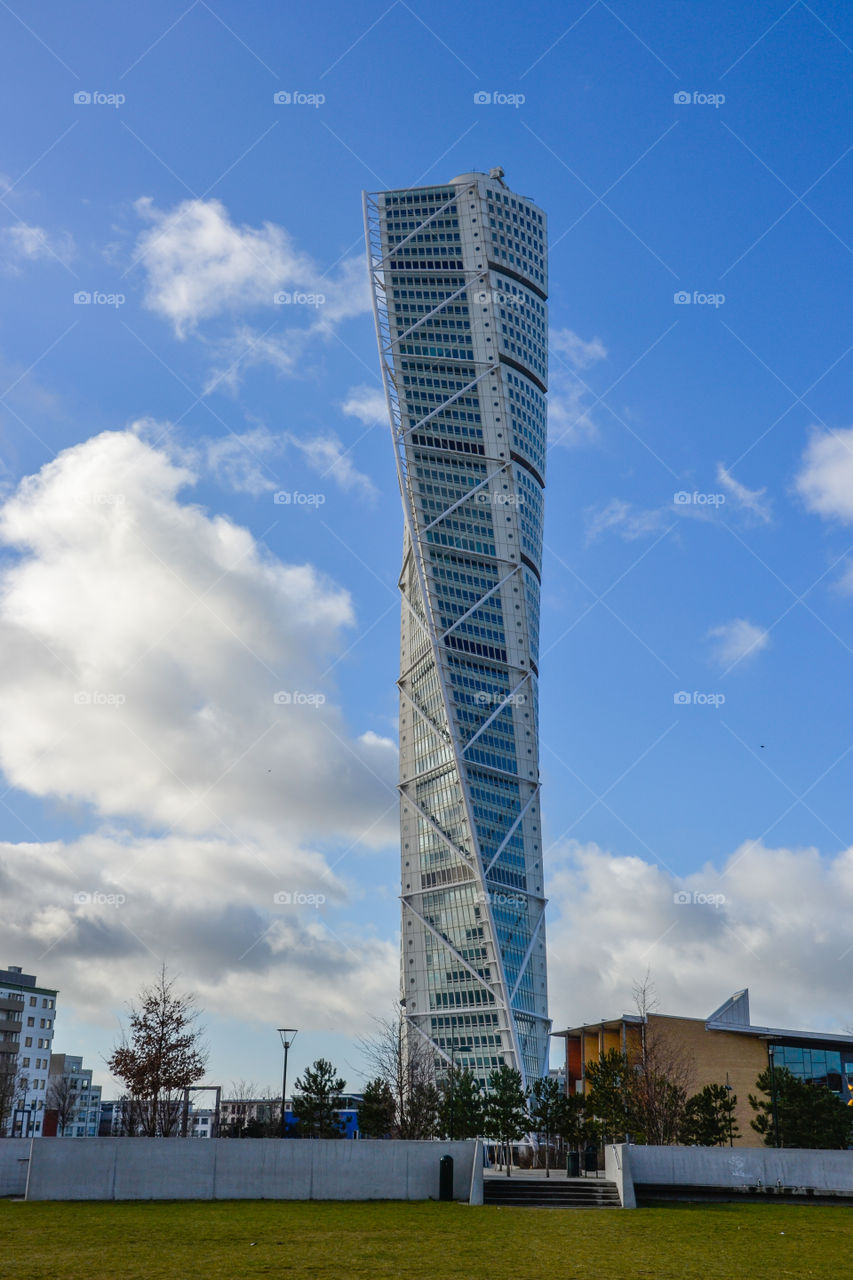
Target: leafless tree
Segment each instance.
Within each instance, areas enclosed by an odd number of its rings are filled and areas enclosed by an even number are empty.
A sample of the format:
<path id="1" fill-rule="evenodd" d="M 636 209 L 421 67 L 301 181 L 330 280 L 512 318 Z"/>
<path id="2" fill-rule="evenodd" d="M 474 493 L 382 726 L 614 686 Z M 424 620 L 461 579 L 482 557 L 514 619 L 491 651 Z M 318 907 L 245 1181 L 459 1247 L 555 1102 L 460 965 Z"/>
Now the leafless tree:
<path id="1" fill-rule="evenodd" d="M 79 1094 L 77 1086 L 72 1086 L 71 1078 L 64 1074 L 50 1079 L 45 1100 L 45 1108 L 56 1112 L 58 1132 L 64 1134 L 79 1105 Z"/>
<path id="2" fill-rule="evenodd" d="M 667 1145 L 677 1141 L 685 1104 L 695 1075 L 695 1063 L 691 1054 L 667 1034 L 665 1027 L 654 1015 L 659 1003 L 649 969 L 643 979 L 633 985 L 634 1004 L 641 1019 L 639 1050 L 628 1051 L 635 1069 L 632 1091 L 635 1116 L 647 1143 L 657 1145 Z"/>
<path id="3" fill-rule="evenodd" d="M 374 1034 L 358 1041 L 363 1053 L 370 1065 L 370 1074 L 388 1084 L 395 1101 L 394 1137 L 410 1139 L 433 1138 L 436 1129 L 439 1095 L 434 1079 L 434 1050 L 413 1025 L 408 1023 L 401 1006 L 391 1017 L 373 1019 L 377 1026 Z"/>
<path id="4" fill-rule="evenodd" d="M 15 1108 L 19 1101 L 21 1092 L 20 1078 L 17 1069 L 17 1063 L 14 1059 L 0 1063 L 0 1136 L 7 1136 L 11 1134 L 13 1117 Z"/>

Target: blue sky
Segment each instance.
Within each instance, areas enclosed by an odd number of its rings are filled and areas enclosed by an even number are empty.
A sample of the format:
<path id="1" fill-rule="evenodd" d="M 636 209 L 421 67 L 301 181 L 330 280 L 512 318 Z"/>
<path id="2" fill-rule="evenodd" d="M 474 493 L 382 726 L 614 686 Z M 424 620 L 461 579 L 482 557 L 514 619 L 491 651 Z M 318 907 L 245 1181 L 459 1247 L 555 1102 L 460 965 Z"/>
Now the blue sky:
<path id="1" fill-rule="evenodd" d="M 360 193 L 503 165 L 508 184 L 546 209 L 550 221 L 552 441 L 549 458 L 541 659 L 543 818 L 551 849 L 551 1005 L 558 1025 L 619 1012 L 648 965 L 666 1011 L 703 1015 L 748 982 L 757 1018 L 789 1025 L 844 1026 L 852 876 L 850 713 L 853 515 L 850 315 L 853 17 L 842 3 L 543 4 L 238 6 L 5 6 L 1 20 L 9 70 L 0 87 L 7 130 L 1 160 L 0 422 L 5 728 L 0 728 L 5 955 L 62 989 L 57 1046 L 96 1062 L 109 1050 L 122 1004 L 165 958 L 208 1010 L 212 1079 L 277 1081 L 277 1020 L 300 1026 L 294 1068 L 326 1051 L 358 1082 L 357 1036 L 395 1001 L 398 872 L 393 791 L 401 518 L 363 271 Z M 271 698 L 281 688 L 326 699 L 284 709 Z M 327 897 L 282 910 L 273 892 Z"/>

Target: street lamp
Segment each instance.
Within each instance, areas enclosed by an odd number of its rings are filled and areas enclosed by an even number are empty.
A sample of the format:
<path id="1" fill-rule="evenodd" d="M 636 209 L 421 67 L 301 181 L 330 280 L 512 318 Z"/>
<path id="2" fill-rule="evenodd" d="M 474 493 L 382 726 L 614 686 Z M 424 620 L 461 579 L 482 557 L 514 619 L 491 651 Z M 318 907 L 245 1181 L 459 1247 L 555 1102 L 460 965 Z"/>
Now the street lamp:
<path id="1" fill-rule="evenodd" d="M 278 1028 L 284 1052 L 281 1116 L 280 1137 L 284 1138 L 286 1134 L 286 1089 L 287 1073 L 288 1051 L 298 1033 L 296 1029 Z"/>
<path id="2" fill-rule="evenodd" d="M 770 1069 L 771 1089 L 771 1098 L 772 1116 L 775 1145 L 778 1149 L 780 1145 L 779 1136 L 778 1109 L 775 1073 L 775 1046 L 768 1044 L 768 1052 Z"/>

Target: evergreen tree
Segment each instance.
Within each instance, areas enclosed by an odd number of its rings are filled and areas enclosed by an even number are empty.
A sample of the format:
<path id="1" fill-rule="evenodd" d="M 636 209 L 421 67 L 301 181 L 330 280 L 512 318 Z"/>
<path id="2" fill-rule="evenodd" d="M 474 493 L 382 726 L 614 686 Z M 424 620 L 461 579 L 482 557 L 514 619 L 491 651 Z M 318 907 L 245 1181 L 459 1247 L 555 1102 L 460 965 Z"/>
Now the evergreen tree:
<path id="1" fill-rule="evenodd" d="M 559 1132 L 562 1113 L 565 1109 L 566 1098 L 556 1080 L 549 1076 L 533 1081 L 530 1106 L 530 1119 L 533 1127 L 545 1140 L 546 1164 L 546 1178 L 550 1177 L 550 1157 L 551 1139 Z"/>
<path id="2" fill-rule="evenodd" d="M 630 1064 L 627 1056 L 612 1048 L 596 1062 L 587 1062 L 585 1070 L 587 1086 L 585 1097 L 587 1111 L 600 1121 L 606 1141 L 625 1141 L 628 1134 L 638 1137 L 634 1093 L 635 1070 Z"/>
<path id="3" fill-rule="evenodd" d="M 320 1058 L 296 1080 L 292 1110 L 298 1126 L 297 1136 L 311 1138 L 337 1138 L 342 1136 L 343 1126 L 336 1113 L 339 1103 L 339 1097 L 345 1086 L 345 1080 L 338 1076 L 335 1067 L 327 1060 Z"/>
<path id="4" fill-rule="evenodd" d="M 520 1072 L 504 1063 L 490 1074 L 489 1081 L 489 1093 L 486 1105 L 486 1135 L 506 1145 L 508 1154 L 507 1165 L 507 1177 L 511 1174 L 511 1153 L 512 1143 L 518 1141 L 526 1133 L 529 1119 L 524 1091 Z"/>
<path id="5" fill-rule="evenodd" d="M 442 1083 L 438 1117 L 438 1129 L 441 1135 L 450 1139 L 471 1139 L 483 1134 L 484 1104 L 479 1084 L 471 1072 L 466 1069 L 455 1068 L 447 1073 Z"/>
<path id="6" fill-rule="evenodd" d="M 389 1138 L 394 1128 L 396 1111 L 394 1095 L 389 1084 L 379 1077 L 368 1082 L 364 1090 L 363 1099 L 358 1109 L 358 1126 L 361 1137 L 379 1139 Z"/>
<path id="7" fill-rule="evenodd" d="M 779 1146 L 789 1148 L 828 1149 L 847 1149 L 853 1141 L 853 1110 L 824 1085 L 800 1079 L 783 1066 L 775 1069 L 775 1088 Z M 757 1113 L 750 1126 L 763 1137 L 765 1145 L 775 1146 L 777 1141 L 774 1123 L 772 1094 L 774 1080 L 768 1067 L 757 1078 L 756 1087 L 765 1097 L 749 1096 L 750 1105 Z"/>
<path id="8" fill-rule="evenodd" d="M 706 1086 L 687 1100 L 682 1117 L 679 1141 L 685 1145 L 726 1146 L 739 1134 L 739 1127 L 734 1117 L 738 1099 L 726 1086 L 714 1083 Z"/>

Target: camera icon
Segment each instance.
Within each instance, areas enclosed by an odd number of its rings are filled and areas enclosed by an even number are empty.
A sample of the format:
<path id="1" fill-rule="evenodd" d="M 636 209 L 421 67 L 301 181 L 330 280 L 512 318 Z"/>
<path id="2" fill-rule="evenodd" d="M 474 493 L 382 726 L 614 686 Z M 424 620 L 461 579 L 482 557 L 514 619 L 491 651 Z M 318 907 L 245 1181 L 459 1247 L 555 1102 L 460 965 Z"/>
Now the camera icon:
<path id="1" fill-rule="evenodd" d="M 91 904 L 92 900 L 92 893 L 85 891 L 78 891 L 73 896 L 74 903 L 78 905 L 84 905 Z"/>
<path id="2" fill-rule="evenodd" d="M 291 103 L 291 93 L 286 91 L 279 91 L 274 93 L 273 98 L 274 105 L 287 105 Z"/>
<path id="3" fill-rule="evenodd" d="M 280 291 L 275 294 L 273 298 L 274 305 L 281 305 L 290 304 L 292 301 L 292 293 L 285 291 Z"/>
<path id="4" fill-rule="evenodd" d="M 273 698 L 274 704 L 281 705 L 290 705 L 293 700 L 293 696 L 291 692 L 287 691 L 279 691 L 275 693 Z"/>
<path id="5" fill-rule="evenodd" d="M 683 91 L 678 91 L 674 93 L 673 98 L 674 104 L 681 105 L 689 104 L 691 101 L 691 96 L 689 92 Z"/>
<path id="6" fill-rule="evenodd" d="M 689 292 L 683 290 L 675 292 L 673 300 L 675 304 L 682 305 L 691 303 L 691 296 Z"/>
<path id="7" fill-rule="evenodd" d="M 687 905 L 691 903 L 692 899 L 690 892 L 682 890 L 673 893 L 673 902 L 677 905 Z"/>
<path id="8" fill-rule="evenodd" d="M 90 304 L 92 300 L 92 296 L 90 292 L 82 290 L 74 293 L 73 298 L 74 304 Z"/>
<path id="9" fill-rule="evenodd" d="M 73 98 L 74 105 L 84 105 L 91 104 L 92 100 L 92 94 L 87 91 L 79 91 L 74 93 Z"/>
<path id="10" fill-rule="evenodd" d="M 292 902 L 292 894 L 288 891 L 278 891 L 273 896 L 274 905 L 290 905 Z"/>
<path id="11" fill-rule="evenodd" d="M 675 705 L 689 705 L 691 701 L 691 695 L 686 691 L 679 691 L 673 695 L 673 700 Z"/>
<path id="12" fill-rule="evenodd" d="M 676 505 L 688 505 L 692 499 L 691 493 L 687 491 L 678 491 L 673 496 L 673 503 Z"/>
<path id="13" fill-rule="evenodd" d="M 77 705 L 90 705 L 92 701 L 92 696 L 90 692 L 86 691 L 78 691 L 74 696 L 74 703 Z"/>
<path id="14" fill-rule="evenodd" d="M 279 505 L 288 505 L 291 503 L 292 499 L 291 493 L 287 491 L 279 491 L 274 494 L 274 504 Z"/>
<path id="15" fill-rule="evenodd" d="M 492 100 L 492 96 L 490 92 L 484 91 L 479 91 L 474 93 L 473 98 L 474 104 L 481 105 L 490 104 Z"/>

